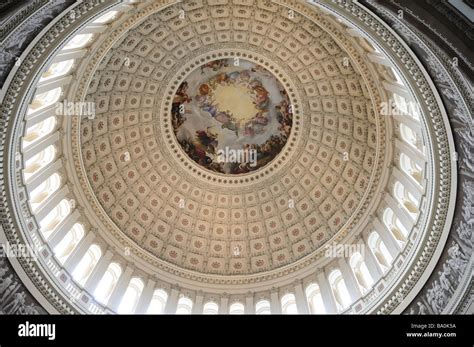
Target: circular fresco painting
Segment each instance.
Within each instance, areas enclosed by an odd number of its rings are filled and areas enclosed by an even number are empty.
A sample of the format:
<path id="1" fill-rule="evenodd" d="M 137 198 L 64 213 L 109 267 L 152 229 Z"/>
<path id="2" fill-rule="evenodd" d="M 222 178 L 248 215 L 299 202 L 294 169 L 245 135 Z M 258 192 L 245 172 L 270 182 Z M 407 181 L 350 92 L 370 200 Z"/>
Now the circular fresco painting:
<path id="1" fill-rule="evenodd" d="M 251 172 L 263 167 L 272 161 L 284 147 L 291 133 L 293 117 L 292 109 L 287 92 L 273 74 L 261 66 L 242 59 L 223 59 L 209 62 L 194 70 L 179 87 L 174 96 L 172 110 L 172 125 L 178 142 L 190 158 L 204 168 L 219 173 L 236 175 Z"/>

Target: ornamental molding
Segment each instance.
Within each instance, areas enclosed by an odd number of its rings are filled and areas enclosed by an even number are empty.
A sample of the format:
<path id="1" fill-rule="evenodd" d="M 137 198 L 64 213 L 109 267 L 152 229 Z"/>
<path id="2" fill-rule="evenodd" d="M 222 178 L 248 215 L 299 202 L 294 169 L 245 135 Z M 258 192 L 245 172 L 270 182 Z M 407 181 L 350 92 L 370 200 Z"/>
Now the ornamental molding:
<path id="1" fill-rule="evenodd" d="M 434 171 L 429 173 L 430 188 L 427 197 L 428 201 L 434 205 L 431 213 L 422 217 L 417 243 L 412 249 L 411 255 L 413 260 L 415 251 L 418 259 L 414 265 L 410 264 L 397 284 L 388 287 L 384 294 L 387 298 L 369 310 L 379 313 L 391 313 L 400 307 L 400 297 L 408 297 L 421 288 L 414 288 L 416 284 L 439 255 L 439 249 L 443 247 L 450 224 L 455 194 L 455 178 L 456 168 L 450 159 L 450 150 L 454 147 L 442 105 L 432 85 L 427 79 L 422 68 L 393 32 L 359 4 L 348 1 L 344 4 L 324 5 L 327 9 L 347 19 L 370 32 L 373 39 L 377 38 L 377 42 L 392 59 L 397 62 L 396 66 L 403 66 L 402 74 L 424 109 L 423 115 L 430 114 L 430 118 L 424 118 L 426 145 L 431 147 L 429 157 Z M 76 15 L 73 19 L 65 14 L 52 23 L 35 42 L 30 45 L 21 66 L 11 72 L 4 89 L 1 111 L 3 121 L 0 125 L 2 133 L 2 155 L 6 164 L 0 171 L 0 177 L 3 182 L 1 196 L 3 207 L 0 214 L 5 234 L 11 244 L 32 243 L 24 233 L 35 228 L 34 223 L 27 214 L 25 192 L 22 186 L 16 151 L 23 126 L 15 115 L 25 113 L 28 97 L 32 95 L 31 85 L 38 77 L 38 73 L 52 53 L 54 46 L 58 47 L 77 27 L 83 24 L 82 20 L 105 10 L 110 4 L 104 5 L 97 1 L 88 0 L 81 3 L 75 7 Z M 19 262 L 24 271 L 33 281 L 45 297 L 62 313 L 72 313 L 80 309 L 72 303 L 67 302 L 51 283 L 43 264 L 20 258 Z M 259 274 L 260 278 L 254 278 L 253 283 L 262 282 L 296 273 L 299 268 L 307 267 L 312 261 L 306 259 L 297 265 L 274 274 Z M 201 276 L 163 265 L 163 270 L 184 279 L 192 281 L 199 281 Z M 281 1 L 281 4 L 294 8 L 308 16 L 315 16 L 312 6 L 293 1 Z M 238 285 L 253 282 L 247 279 L 229 279 L 203 279 L 206 284 L 214 283 Z M 88 82 L 84 82 L 79 88 L 79 94 L 84 95 Z M 121 241 L 125 244 L 130 241 L 123 237 Z M 9 146 L 16 139 L 16 145 Z M 3 153 L 7 148 L 9 152 Z"/>
<path id="2" fill-rule="evenodd" d="M 33 94 L 32 87 L 38 79 L 38 72 L 42 68 L 35 65 L 49 57 L 50 50 L 57 41 L 61 42 L 81 24 L 81 19 L 88 13 L 92 15 L 110 6 L 102 4 L 100 0 L 94 1 L 90 0 L 73 6 L 64 12 L 49 24 L 29 45 L 20 57 L 21 65 L 12 69 L 5 83 L 0 95 L 1 103 L 0 111 L 2 116 L 1 131 L 1 156 L 4 160 L 4 164 L 0 170 L 0 179 L 2 186 L 0 198 L 2 202 L 2 207 L 0 215 L 3 231 L 8 242 L 12 245 L 32 244 L 27 235 L 18 233 L 18 230 L 31 231 L 34 222 L 29 218 L 20 217 L 23 213 L 24 208 L 18 207 L 18 203 L 25 204 L 26 195 L 24 188 L 17 189 L 17 185 L 20 181 L 19 163 L 16 149 L 18 145 L 11 146 L 11 139 L 16 137 L 11 133 L 12 128 L 25 127 L 16 116 L 21 108 L 25 112 L 27 98 L 20 97 Z M 47 307 L 52 306 L 56 308 L 58 313 L 71 314 L 78 311 L 77 306 L 60 293 L 60 289 L 48 275 L 45 264 L 34 261 L 31 257 L 19 257 L 12 261 L 12 266 L 20 276 L 25 275 L 35 284 L 31 288 L 24 282 L 42 305 L 45 299 L 51 305 L 43 305 Z M 75 17 L 65 15 L 71 10 L 75 11 Z"/>
<path id="3" fill-rule="evenodd" d="M 393 27 L 412 47 L 421 49 L 426 55 L 422 57 L 428 70 L 434 78 L 434 82 L 438 88 L 445 102 L 451 124 L 456 135 L 458 174 L 458 185 L 463 187 L 458 193 L 451 231 L 444 251 L 440 261 L 425 287 L 417 296 L 404 312 L 409 314 L 448 313 L 464 312 L 460 307 L 466 307 L 471 299 L 470 289 L 466 289 L 472 279 L 472 274 L 469 274 L 470 265 L 461 256 L 467 256 L 473 259 L 473 247 L 472 233 L 468 232 L 472 228 L 473 222 L 471 205 L 473 200 L 474 178 L 474 158 L 471 150 L 474 144 L 472 114 L 473 95 L 466 80 L 459 68 L 453 65 L 452 58 L 428 37 L 413 26 L 403 22 L 384 8 L 379 6 L 377 8 L 387 21 L 391 22 Z M 458 288 L 448 301 L 444 293 L 447 289 L 434 286 L 435 282 L 441 283 L 440 276 L 447 278 L 451 287 Z M 442 301 L 441 307 L 431 307 L 431 302 Z M 464 270 L 464 277 L 452 275 L 456 272 L 461 275 Z M 461 252 L 453 252 L 456 247 L 460 247 Z M 464 294 L 463 298 L 458 301 L 459 296 Z M 446 284 L 446 278 L 442 280 Z"/>
<path id="4" fill-rule="evenodd" d="M 396 68 L 405 67 L 407 71 L 403 71 L 403 76 L 413 90 L 426 114 L 430 114 L 430 118 L 423 117 L 424 122 L 429 131 L 428 135 L 430 140 L 425 144 L 436 143 L 438 148 L 429 148 L 432 152 L 430 158 L 432 167 L 436 168 L 439 172 L 432 172 L 428 181 L 432 183 L 431 190 L 433 194 L 430 201 L 434 204 L 430 220 L 424 223 L 422 230 L 426 231 L 423 244 L 425 252 L 418 250 L 419 255 L 415 264 L 399 281 L 394 295 L 378 305 L 377 313 L 386 314 L 401 310 L 410 302 L 426 281 L 429 274 L 425 269 L 432 268 L 436 265 L 437 257 L 433 257 L 434 253 L 439 255 L 443 248 L 451 225 L 456 195 L 456 165 L 451 159 L 451 154 L 454 150 L 454 144 L 446 114 L 438 94 L 432 82 L 428 80 L 426 72 L 416 57 L 409 49 L 387 25 L 370 13 L 361 13 L 367 10 L 357 3 L 348 2 L 337 6 L 345 9 L 353 16 L 358 17 L 358 22 L 371 29 L 382 40 L 384 52 L 387 48 L 393 52 L 389 57 L 397 60 Z M 416 82 L 415 87 L 407 76 L 411 76 Z M 399 297 L 408 298 L 400 305 Z"/>

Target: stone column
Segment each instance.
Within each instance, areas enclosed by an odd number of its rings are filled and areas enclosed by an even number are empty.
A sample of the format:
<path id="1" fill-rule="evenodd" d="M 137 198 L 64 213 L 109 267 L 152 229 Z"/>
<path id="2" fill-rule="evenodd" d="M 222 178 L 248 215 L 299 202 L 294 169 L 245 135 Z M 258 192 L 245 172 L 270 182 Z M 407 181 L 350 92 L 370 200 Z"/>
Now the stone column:
<path id="1" fill-rule="evenodd" d="M 149 279 L 140 297 L 139 301 L 135 310 L 135 313 L 140 314 L 145 314 L 151 302 L 153 295 L 156 283 L 153 280 Z"/>
<path id="2" fill-rule="evenodd" d="M 386 225 L 378 220 L 379 219 L 374 219 L 373 221 L 373 225 L 376 231 L 379 235 L 393 259 L 397 257 L 401 250 L 401 247 L 399 243 L 394 237 L 392 233 L 388 229 Z"/>
<path id="3" fill-rule="evenodd" d="M 228 314 L 229 312 L 229 298 L 227 294 L 223 294 L 225 295 L 221 295 L 220 299 L 219 310 L 219 314 Z"/>
<path id="4" fill-rule="evenodd" d="M 175 314 L 177 309 L 177 305 L 179 298 L 180 288 L 177 286 L 171 288 L 170 294 L 166 303 L 164 312 L 167 314 Z"/>
<path id="5" fill-rule="evenodd" d="M 125 270 L 120 277 L 108 301 L 108 307 L 115 312 L 117 312 L 123 297 L 127 289 L 131 279 L 134 270 L 128 265 Z"/>
<path id="6" fill-rule="evenodd" d="M 55 192 L 49 197 L 47 199 L 42 205 L 35 213 L 35 218 L 36 216 L 37 221 L 41 221 L 65 198 L 66 198 L 69 193 L 69 190 L 67 186 L 62 186 L 64 187 Z"/>
<path id="7" fill-rule="evenodd" d="M 394 167 L 392 171 L 393 176 L 414 196 L 416 200 L 420 202 L 423 194 L 423 188 L 417 183 L 415 183 L 414 179 L 410 177 L 407 173 L 398 169 L 398 167 Z"/>
<path id="8" fill-rule="evenodd" d="M 39 93 L 44 93 L 59 87 L 61 87 L 68 84 L 72 81 L 72 76 L 70 75 L 65 75 L 63 76 L 58 77 L 45 81 L 39 82 L 37 86 L 36 93 L 41 94 Z"/>
<path id="9" fill-rule="evenodd" d="M 75 210 L 65 218 L 51 234 L 48 240 L 49 247 L 53 250 L 61 241 L 72 228 L 79 218 L 80 214 L 78 210 Z"/>
<path id="10" fill-rule="evenodd" d="M 38 172 L 36 173 L 28 180 L 27 187 L 29 191 L 32 191 L 45 181 L 51 176 L 55 173 L 61 170 L 62 166 L 62 161 L 63 160 L 59 159 L 58 160 L 53 162 L 49 164 Z"/>
<path id="11" fill-rule="evenodd" d="M 346 258 L 338 258 L 338 264 L 351 299 L 352 302 L 356 302 L 362 295 L 361 290 L 353 272 Z"/>
<path id="12" fill-rule="evenodd" d="M 373 279 L 375 284 L 383 275 L 383 271 L 378 262 L 373 252 L 369 247 L 367 238 L 365 235 L 364 240 L 364 248 L 365 246 L 364 255 L 364 260 L 369 272 Z"/>
<path id="13" fill-rule="evenodd" d="M 202 314 L 203 312 L 203 304 L 204 296 L 202 291 L 199 291 L 196 295 L 194 304 L 193 305 L 192 313 L 195 314 Z"/>
<path id="14" fill-rule="evenodd" d="M 83 48 L 78 48 L 70 50 L 66 52 L 62 52 L 55 56 L 52 63 L 56 63 L 72 59 L 82 58 L 83 57 L 87 54 L 88 50 Z"/>
<path id="15" fill-rule="evenodd" d="M 400 152 L 405 154 L 409 157 L 416 162 L 421 163 L 423 168 L 424 164 L 424 163 L 426 159 L 425 155 L 421 152 L 413 147 L 404 142 L 399 139 L 395 139 L 395 146 Z"/>
<path id="16" fill-rule="evenodd" d="M 59 132 L 56 132 L 49 135 L 42 139 L 37 143 L 29 147 L 28 148 L 28 149 L 23 152 L 23 157 L 25 161 L 29 160 L 30 159 L 37 154 L 48 147 L 48 146 L 53 145 L 60 141 L 60 137 Z"/>
<path id="17" fill-rule="evenodd" d="M 317 276 L 318 284 L 320 289 L 322 300 L 323 301 L 326 313 L 331 314 L 337 313 L 338 311 L 336 302 L 332 292 L 332 290 L 323 270 L 317 274 Z"/>
<path id="18" fill-rule="evenodd" d="M 95 234 L 90 231 L 80 242 L 65 262 L 64 267 L 71 274 L 84 256 L 88 250 L 92 243 L 95 238 Z"/>
<path id="19" fill-rule="evenodd" d="M 270 296 L 271 313 L 274 314 L 280 314 L 282 313 L 281 302 L 280 302 L 278 290 L 276 288 L 272 288 Z"/>
<path id="20" fill-rule="evenodd" d="M 94 292 L 108 268 L 108 267 L 113 256 L 113 253 L 108 249 L 103 256 L 99 260 L 93 271 L 87 280 L 84 287 L 92 296 Z"/>
<path id="21" fill-rule="evenodd" d="M 310 312 L 308 303 L 307 298 L 304 292 L 302 281 L 301 280 L 294 283 L 294 289 L 298 313 L 303 314 L 307 314 Z"/>
<path id="22" fill-rule="evenodd" d="M 246 294 L 245 301 L 245 314 L 255 314 L 255 306 L 253 293 L 249 292 Z"/>

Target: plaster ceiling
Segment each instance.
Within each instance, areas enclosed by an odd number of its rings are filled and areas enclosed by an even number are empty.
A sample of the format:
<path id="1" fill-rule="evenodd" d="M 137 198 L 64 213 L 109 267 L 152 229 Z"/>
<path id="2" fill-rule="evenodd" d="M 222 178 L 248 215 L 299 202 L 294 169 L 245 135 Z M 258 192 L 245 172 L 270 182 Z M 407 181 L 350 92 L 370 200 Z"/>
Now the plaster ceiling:
<path id="1" fill-rule="evenodd" d="M 201 273 L 221 275 L 247 275 L 280 268 L 324 249 L 325 244 L 350 232 L 367 213 L 379 183 L 382 165 L 386 159 L 385 120 L 374 112 L 373 103 L 380 98 L 372 74 L 355 41 L 348 38 L 337 24 L 302 4 L 300 13 L 271 2 L 223 1 L 209 0 L 188 2 L 152 14 L 120 38 L 101 60 L 86 91 L 86 100 L 96 102 L 97 118 L 80 120 L 79 135 L 81 160 L 76 163 L 77 173 L 89 181 L 83 188 L 90 191 L 89 200 L 105 225 L 116 233 L 123 233 L 140 249 L 163 262 Z M 211 171 L 191 159 L 178 142 L 172 127 L 172 100 L 182 82 L 198 68 L 215 60 L 238 58 L 264 68 L 285 87 L 293 112 L 293 122 L 286 144 L 269 163 L 247 173 L 233 174 Z"/>

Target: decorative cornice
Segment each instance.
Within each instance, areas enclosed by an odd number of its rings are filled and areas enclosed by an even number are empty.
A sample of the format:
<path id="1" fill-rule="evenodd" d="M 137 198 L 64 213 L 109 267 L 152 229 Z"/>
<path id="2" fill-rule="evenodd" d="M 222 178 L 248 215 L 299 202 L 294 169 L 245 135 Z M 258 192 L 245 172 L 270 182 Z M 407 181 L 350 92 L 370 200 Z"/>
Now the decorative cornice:
<path id="1" fill-rule="evenodd" d="M 388 55 L 396 61 L 396 66 L 403 67 L 401 71 L 416 95 L 423 107 L 423 114 L 431 117 L 424 117 L 426 144 L 430 151 L 429 156 L 431 168 L 428 181 L 433 185 L 428 188 L 427 200 L 433 204 L 422 218 L 420 227 L 423 231 L 419 236 L 416 246 L 412 247 L 411 262 L 418 258 L 417 262 L 403 269 L 404 273 L 397 284 L 398 294 L 392 285 L 382 295 L 391 299 L 385 299 L 379 306 L 378 313 L 391 313 L 399 303 L 395 298 L 410 292 L 429 265 L 436 259 L 431 259 L 443 244 L 446 231 L 450 223 L 450 207 L 453 203 L 455 179 L 452 175 L 455 170 L 451 162 L 449 153 L 453 145 L 449 137 L 450 133 L 442 113 L 441 104 L 433 92 L 432 87 L 417 63 L 404 46 L 389 29 L 358 5 L 348 1 L 344 4 L 328 5 L 327 9 L 334 11 L 340 16 L 358 23 L 374 39 L 383 46 Z M 32 91 L 25 90 L 24 84 L 33 80 L 38 70 L 37 63 L 51 52 L 45 52 L 53 40 L 58 37 L 62 30 L 68 29 L 72 22 L 79 21 L 90 10 L 99 5 L 98 2 L 87 1 L 78 6 L 82 11 L 74 19 L 63 17 L 60 27 L 57 23 L 32 49 L 30 53 L 9 83 L 2 108 L 2 119 L 6 120 L 2 125 L 2 145 L 10 150 L 4 157 L 10 170 L 5 177 L 2 170 L 2 177 L 12 190 L 7 192 L 3 185 L 2 198 L 5 208 L 1 215 L 6 235 L 12 242 L 19 243 L 25 242 L 24 235 L 17 235 L 28 230 L 20 208 L 23 202 L 14 200 L 11 195 L 21 188 L 21 178 L 14 168 L 15 149 L 21 136 L 14 136 L 23 132 L 18 124 L 9 123 L 15 113 L 22 114 L 25 110 L 25 96 Z M 38 264 L 22 261 L 22 266 L 29 276 L 35 280 L 45 296 L 62 312 L 71 312 L 74 310 L 51 289 L 50 284 L 44 277 L 44 269 L 40 270 Z M 292 1 L 282 1 L 282 3 L 300 10 L 307 16 L 315 15 L 310 6 Z M 195 281 L 199 279 L 197 275 L 189 273 L 182 277 Z M 259 282 L 271 279 L 271 275 L 260 274 Z M 281 273 L 285 276 L 294 273 L 294 269 L 286 269 Z M 166 266 L 165 271 L 176 273 L 176 269 Z M 4 146 L 11 143 L 16 139 L 16 146 Z M 227 283 L 241 284 L 243 280 L 239 280 Z M 15 212 L 12 216 L 10 208 Z M 440 167 L 435 166 L 440 162 Z"/>

